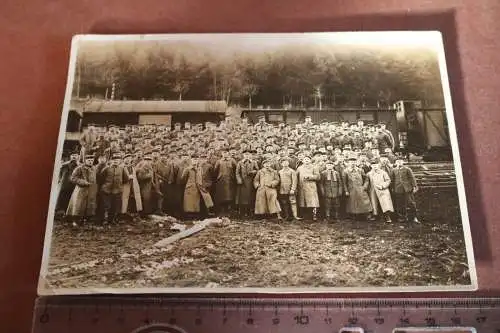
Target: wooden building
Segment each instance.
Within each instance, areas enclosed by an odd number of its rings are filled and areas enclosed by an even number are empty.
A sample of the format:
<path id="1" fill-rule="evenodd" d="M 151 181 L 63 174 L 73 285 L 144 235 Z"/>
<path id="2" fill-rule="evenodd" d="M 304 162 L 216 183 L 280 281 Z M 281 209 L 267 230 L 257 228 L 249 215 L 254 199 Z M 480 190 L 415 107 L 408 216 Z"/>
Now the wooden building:
<path id="1" fill-rule="evenodd" d="M 227 106 L 226 101 L 174 101 L 152 100 L 90 100 L 76 99 L 71 101 L 66 124 L 65 150 L 71 150 L 78 142 L 83 128 L 90 124 L 94 124 L 98 126 L 116 125 L 120 126 L 144 124 L 158 124 L 167 125 L 173 127 L 175 123 L 182 123 L 189 122 L 192 124 L 196 124 L 208 122 L 218 122 L 224 119 L 226 114 Z"/>
<path id="2" fill-rule="evenodd" d="M 177 122 L 181 123 L 188 122 L 195 124 L 209 121 L 214 122 L 224 119 L 227 106 L 224 101 L 144 101 L 92 100 L 85 104 L 82 109 L 82 127 L 89 124 L 106 125 L 112 124 L 122 126 L 129 124 L 160 124 L 173 126 Z"/>
<path id="3" fill-rule="evenodd" d="M 399 101 L 391 108 L 365 108 L 307 109 L 246 109 L 242 110 L 242 117 L 248 118 L 251 123 L 257 122 L 259 116 L 263 115 L 267 123 L 287 123 L 292 124 L 304 121 L 305 116 L 310 116 L 315 124 L 325 121 L 332 122 L 341 122 L 346 121 L 352 123 L 362 120 L 367 124 L 385 123 L 387 129 L 391 131 L 396 141 L 396 146 L 405 151 L 420 154 L 427 154 L 436 152 L 438 156 L 432 159 L 443 159 L 447 160 L 451 158 L 451 150 L 445 108 L 422 108 L 420 101 L 406 101 Z"/>
<path id="4" fill-rule="evenodd" d="M 266 122 L 275 124 L 280 123 L 284 123 L 293 124 L 303 122 L 306 116 L 310 116 L 313 123 L 320 123 L 324 121 L 333 122 L 356 122 L 359 120 L 363 120 L 365 124 L 385 123 L 387 128 L 392 132 L 396 140 L 398 139 L 397 124 L 395 114 L 396 110 L 390 109 L 364 108 L 363 109 L 345 108 L 340 109 L 253 109 L 246 109 L 242 111 L 242 117 L 248 118 L 250 122 L 254 123 L 258 121 L 259 116 L 264 115 Z"/>

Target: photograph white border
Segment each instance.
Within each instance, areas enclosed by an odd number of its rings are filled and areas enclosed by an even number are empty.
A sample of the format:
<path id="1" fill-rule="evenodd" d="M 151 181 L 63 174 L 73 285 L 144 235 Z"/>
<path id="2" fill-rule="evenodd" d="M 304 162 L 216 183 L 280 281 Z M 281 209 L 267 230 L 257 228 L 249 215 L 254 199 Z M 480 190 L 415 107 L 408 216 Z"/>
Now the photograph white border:
<path id="1" fill-rule="evenodd" d="M 59 172 L 62 161 L 62 154 L 68 116 L 71 101 L 79 43 L 83 41 L 137 41 L 141 40 L 162 41 L 173 39 L 191 39 L 213 37 L 222 38 L 242 35 L 260 37 L 285 38 L 299 33 L 251 33 L 157 34 L 133 35 L 75 35 L 72 40 L 71 45 L 68 75 L 63 108 L 60 125 L 53 173 L 43 252 L 38 287 L 38 295 L 71 295 L 94 294 L 130 294 L 175 293 L 183 294 L 192 293 L 267 293 L 337 293 L 420 292 L 459 291 L 474 291 L 478 289 L 478 284 L 465 190 L 456 129 L 454 117 L 442 34 L 438 31 L 375 31 L 371 32 L 314 32 L 300 33 L 316 38 L 330 38 L 340 41 L 344 39 L 353 44 L 367 44 L 367 41 L 373 42 L 374 36 L 380 37 L 379 41 L 394 44 L 395 42 L 407 45 L 417 45 L 421 43 L 432 45 L 437 53 L 449 132 L 456 177 L 457 189 L 471 285 L 379 287 L 322 287 L 260 288 L 205 288 L 199 287 L 179 288 L 169 287 L 147 288 L 50 288 L 46 286 L 46 278 L 48 269 L 57 196 L 56 192 Z"/>

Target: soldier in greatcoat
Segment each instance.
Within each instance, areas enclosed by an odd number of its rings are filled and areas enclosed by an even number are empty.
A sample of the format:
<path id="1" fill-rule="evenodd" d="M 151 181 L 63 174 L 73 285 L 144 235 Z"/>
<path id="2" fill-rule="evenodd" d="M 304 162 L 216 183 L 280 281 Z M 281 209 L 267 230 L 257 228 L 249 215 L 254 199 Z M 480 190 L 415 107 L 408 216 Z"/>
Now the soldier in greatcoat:
<path id="1" fill-rule="evenodd" d="M 97 195 L 96 169 L 93 165 L 94 159 L 94 155 L 87 154 L 85 157 L 84 164 L 75 168 L 70 178 L 71 182 L 75 184 L 75 188 L 70 199 L 66 213 L 67 216 L 74 220 L 73 224 L 76 225 L 76 220 L 80 219 L 82 223 L 86 221 L 90 218 L 93 218 L 96 211 Z"/>
<path id="2" fill-rule="evenodd" d="M 175 153 L 169 152 L 167 148 L 164 148 L 162 153 L 157 160 L 154 167 L 157 185 L 162 195 L 158 196 L 157 209 L 163 212 L 171 213 L 173 200 L 172 199 L 175 189 L 175 180 L 176 174 L 175 161 L 177 158 Z"/>
<path id="3" fill-rule="evenodd" d="M 251 215 L 251 207 L 254 207 L 255 197 L 255 190 L 253 186 L 253 180 L 259 169 L 257 162 L 252 157 L 253 150 L 245 150 L 243 153 L 243 158 L 237 162 L 236 169 L 236 180 L 237 184 L 236 203 L 237 204 L 240 217 Z"/>
<path id="4" fill-rule="evenodd" d="M 387 223 L 392 223 L 390 215 L 394 210 L 391 195 L 389 189 L 391 182 L 389 174 L 381 168 L 378 161 L 374 160 L 372 163 L 372 170 L 367 173 L 370 183 L 369 190 L 370 198 L 373 210 L 373 215 L 377 216 L 379 213 L 379 207 L 382 214 L 384 218 Z"/>
<path id="5" fill-rule="evenodd" d="M 186 214 L 199 214 L 203 211 L 207 213 L 211 216 L 214 215 L 213 211 L 214 203 L 211 196 L 210 191 L 213 179 L 213 172 L 212 165 L 207 161 L 207 157 L 202 154 L 198 160 L 198 155 L 194 155 L 191 160 L 190 164 L 184 169 L 182 177 L 186 185 L 185 186 L 183 202 L 183 209 Z"/>
<path id="6" fill-rule="evenodd" d="M 139 162 L 136 166 L 136 171 L 137 179 L 139 184 L 142 202 L 143 209 L 141 213 L 142 216 L 147 216 L 153 213 L 153 183 L 154 171 L 153 169 L 151 152 L 146 152 L 144 155 L 143 160 Z"/>
<path id="7" fill-rule="evenodd" d="M 222 153 L 222 158 L 216 162 L 214 171 L 215 175 L 215 201 L 221 214 L 226 214 L 230 213 L 235 198 L 236 182 L 236 162 L 230 155 L 228 150 L 224 150 Z"/>
<path id="8" fill-rule="evenodd" d="M 69 161 L 65 162 L 61 165 L 60 171 L 59 182 L 59 191 L 56 210 L 65 212 L 68 206 L 70 198 L 72 194 L 75 187 L 75 183 L 71 182 L 70 178 L 74 170 L 78 165 L 79 154 L 71 154 Z"/>
<path id="9" fill-rule="evenodd" d="M 129 211 L 130 202 L 133 201 L 136 214 L 142 212 L 142 203 L 139 184 L 137 180 L 136 169 L 132 162 L 132 155 L 125 155 L 124 160 L 124 167 L 126 170 L 128 176 L 128 180 L 123 184 L 122 198 L 121 213 L 126 215 Z"/>
<path id="10" fill-rule="evenodd" d="M 344 171 L 345 194 L 347 197 L 346 212 L 353 215 L 357 219 L 364 215 L 368 220 L 373 220 L 371 215 L 372 207 L 368 193 L 369 181 L 363 170 L 355 166 L 356 157 L 350 157 L 347 163 L 347 167 Z"/>
<path id="11" fill-rule="evenodd" d="M 183 202 L 185 183 L 182 177 L 184 170 L 190 163 L 190 157 L 186 150 L 186 146 L 182 148 L 179 148 L 180 158 L 175 161 L 174 162 L 175 183 L 174 190 L 171 196 L 171 201 L 174 208 L 171 214 L 176 217 L 181 217 L 183 212 Z"/>
<path id="12" fill-rule="evenodd" d="M 256 189 L 255 210 L 255 215 L 273 215 L 275 214 L 278 220 L 282 220 L 280 213 L 281 209 L 278 200 L 277 188 L 279 183 L 279 177 L 278 173 L 271 165 L 271 161 L 265 160 L 263 163 L 263 168 L 258 171 L 254 179 L 253 184 Z"/>
<path id="13" fill-rule="evenodd" d="M 105 195 L 102 190 L 102 186 L 104 182 L 104 179 L 101 171 L 108 166 L 108 160 L 107 155 L 103 154 L 96 157 L 94 154 L 94 160 L 98 159 L 97 160 L 97 165 L 95 166 L 96 172 L 97 189 L 96 206 L 96 215 L 95 213 L 96 220 L 100 222 L 104 220 L 106 202 L 105 201 Z"/>
<path id="14" fill-rule="evenodd" d="M 319 169 L 311 163 L 311 157 L 305 156 L 302 161 L 303 164 L 299 166 L 297 170 L 298 184 L 298 197 L 299 207 L 305 209 L 311 208 L 312 212 L 312 217 L 315 222 L 317 219 L 318 208 L 320 207 L 317 184 L 316 182 L 320 179 Z"/>

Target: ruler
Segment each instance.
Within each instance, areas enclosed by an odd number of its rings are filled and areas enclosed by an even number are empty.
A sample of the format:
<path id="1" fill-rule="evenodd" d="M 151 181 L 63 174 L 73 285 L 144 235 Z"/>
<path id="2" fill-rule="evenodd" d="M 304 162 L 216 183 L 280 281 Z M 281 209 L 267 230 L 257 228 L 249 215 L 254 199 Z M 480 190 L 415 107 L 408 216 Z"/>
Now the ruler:
<path id="1" fill-rule="evenodd" d="M 33 333 L 173 333 L 251 333 L 276 332 L 290 333 L 299 332 L 330 333 L 373 332 L 416 333 L 433 332 L 466 333 L 474 332 L 485 333 L 500 333 L 500 298 L 446 298 L 424 299 L 353 299 L 231 298 L 191 298 L 93 297 L 66 297 L 52 296 L 39 298 L 36 303 L 33 321 Z"/>

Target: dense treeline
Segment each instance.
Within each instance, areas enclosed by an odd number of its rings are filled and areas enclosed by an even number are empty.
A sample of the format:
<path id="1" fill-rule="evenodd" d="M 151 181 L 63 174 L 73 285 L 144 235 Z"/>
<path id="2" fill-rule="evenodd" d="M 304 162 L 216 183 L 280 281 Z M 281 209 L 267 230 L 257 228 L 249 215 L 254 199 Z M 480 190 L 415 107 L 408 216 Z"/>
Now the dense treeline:
<path id="1" fill-rule="evenodd" d="M 187 43 L 139 43 L 129 42 L 125 44 L 85 45 L 81 47 L 78 57 L 73 96 L 111 98 L 111 84 L 115 83 L 115 99 L 139 99 L 191 100 L 212 99 L 225 100 L 229 103 L 255 107 L 264 106 L 282 107 L 286 106 L 315 108 L 336 107 L 385 106 L 401 99 L 421 99 L 425 105 L 443 105 L 443 99 L 439 69 L 436 54 L 425 48 L 382 48 L 341 45 L 327 47 L 309 47 L 291 46 L 276 48 L 266 52 L 254 53 L 243 51 L 221 56 Z"/>

